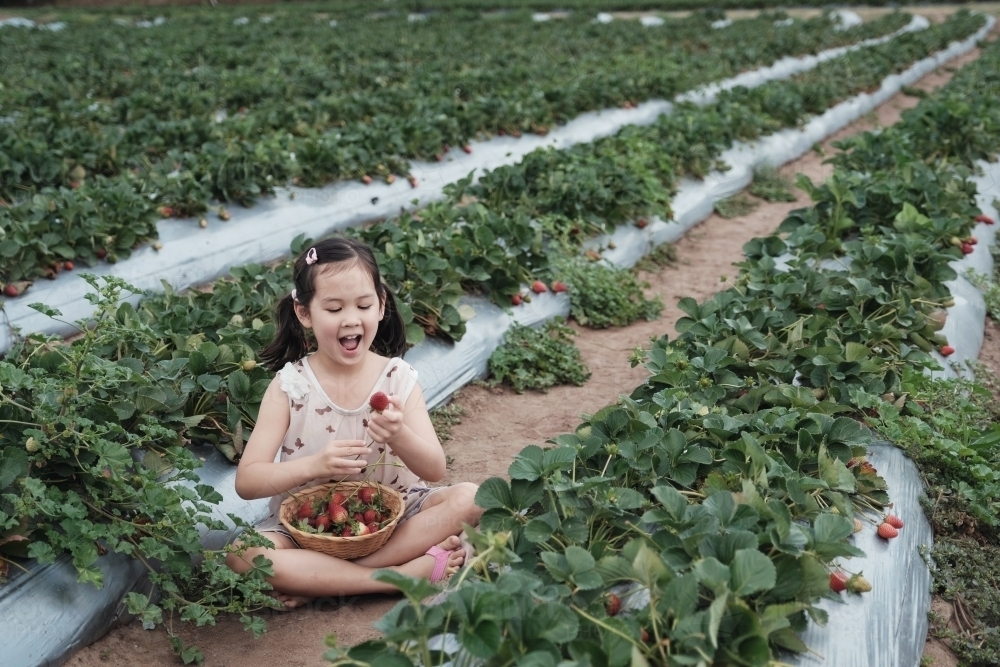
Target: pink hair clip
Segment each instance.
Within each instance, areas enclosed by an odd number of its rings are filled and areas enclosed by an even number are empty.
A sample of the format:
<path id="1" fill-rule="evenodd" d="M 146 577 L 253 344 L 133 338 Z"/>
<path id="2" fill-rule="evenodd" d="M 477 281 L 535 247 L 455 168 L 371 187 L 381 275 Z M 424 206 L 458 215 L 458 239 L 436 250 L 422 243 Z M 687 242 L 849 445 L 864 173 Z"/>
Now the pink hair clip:
<path id="1" fill-rule="evenodd" d="M 298 301 L 297 296 L 297 289 L 293 288 L 291 292 L 291 298 L 296 302 Z"/>
<path id="2" fill-rule="evenodd" d="M 308 251 L 305 260 L 307 265 L 312 265 L 318 261 L 318 255 L 315 247 L 311 247 Z"/>

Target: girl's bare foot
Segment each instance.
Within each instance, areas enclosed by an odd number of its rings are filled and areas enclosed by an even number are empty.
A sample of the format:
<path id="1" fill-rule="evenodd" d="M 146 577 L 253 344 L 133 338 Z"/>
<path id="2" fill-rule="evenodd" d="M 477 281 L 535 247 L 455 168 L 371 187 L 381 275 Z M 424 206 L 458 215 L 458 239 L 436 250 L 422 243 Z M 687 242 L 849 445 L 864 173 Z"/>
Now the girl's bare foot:
<path id="1" fill-rule="evenodd" d="M 291 595 L 272 591 L 268 593 L 280 602 L 282 602 L 285 610 L 291 609 L 308 604 L 315 599 L 311 597 Z"/>
<path id="2" fill-rule="evenodd" d="M 441 549 L 452 552 L 449 556 L 445 573 L 445 577 L 455 574 L 464 562 L 465 558 L 465 551 L 461 548 L 462 544 L 458 536 L 450 536 L 437 545 Z M 398 571 L 413 577 L 430 578 L 435 564 L 435 557 L 426 554 L 398 567 Z"/>

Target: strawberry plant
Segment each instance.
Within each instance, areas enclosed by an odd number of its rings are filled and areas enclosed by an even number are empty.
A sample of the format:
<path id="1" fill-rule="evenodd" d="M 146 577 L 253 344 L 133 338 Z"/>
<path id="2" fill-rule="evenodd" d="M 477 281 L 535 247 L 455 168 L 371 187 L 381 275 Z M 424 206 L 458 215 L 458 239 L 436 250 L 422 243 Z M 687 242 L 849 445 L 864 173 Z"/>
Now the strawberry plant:
<path id="1" fill-rule="evenodd" d="M 98 292 L 89 296 L 97 309 L 92 320 L 79 323 L 80 335 L 72 344 L 62 345 L 42 336 L 31 336 L 0 362 L 0 470 L 0 558 L 27 556 L 47 564 L 63 553 L 70 554 L 80 581 L 102 587 L 104 575 L 98 565 L 100 556 L 111 551 L 132 556 L 148 566 L 150 579 L 163 594 L 158 604 L 151 604 L 145 596 L 133 593 L 127 599 L 129 610 L 152 624 L 176 616 L 199 624 L 212 623 L 219 612 L 238 612 L 246 628 L 258 634 L 264 630 L 263 618 L 250 616 L 255 611 L 276 605 L 264 577 L 270 573 L 269 563 L 259 556 L 248 573 L 236 577 L 225 565 L 225 554 L 233 549 L 203 550 L 198 529 L 227 530 L 227 526 L 213 515 L 213 506 L 223 498 L 216 490 L 199 482 L 195 471 L 200 464 L 185 444 L 182 432 L 202 420 L 185 415 L 185 407 L 194 388 L 179 377 L 188 360 L 156 359 L 161 342 L 128 302 L 120 300 L 134 290 L 118 279 L 84 276 Z M 265 545 L 265 540 L 250 530 L 245 544 Z M 248 526 L 239 516 L 230 517 L 239 526 Z M 59 314 L 39 305 L 39 309 L 55 317 Z"/>
<path id="2" fill-rule="evenodd" d="M 652 320 L 659 316 L 663 306 L 658 297 L 647 298 L 642 290 L 649 284 L 640 283 L 633 272 L 613 267 L 603 263 L 580 260 L 567 260 L 558 265 L 555 273 L 568 284 L 571 303 L 571 316 L 583 325 L 598 328 L 627 325 L 641 318 Z"/>
<path id="3" fill-rule="evenodd" d="M 563 324 L 561 318 L 556 318 L 538 329 L 514 323 L 504 336 L 503 342 L 491 355 L 489 361 L 490 382 L 495 386 L 504 383 L 511 385 L 518 394 L 528 389 L 545 391 L 550 387 L 560 384 L 583 385 L 591 375 L 571 337 L 576 334 L 571 328 Z"/>
<path id="4" fill-rule="evenodd" d="M 6 31 L 4 46 L 24 61 L 0 72 L 0 95 L 5 131 L 0 140 L 0 233 L 0 281 L 22 281 L 42 277 L 54 262 L 125 258 L 136 245 L 156 239 L 155 218 L 200 215 L 211 199 L 249 204 L 285 184 L 321 185 L 334 180 L 407 173 L 410 159 L 430 159 L 446 144 L 456 146 L 500 130 L 536 131 L 593 109 L 617 106 L 624 99 L 670 98 L 681 91 L 792 55 L 849 43 L 898 29 L 910 17 L 897 13 L 852 30 L 833 31 L 828 17 L 799 22 L 791 29 L 777 27 L 769 15 L 741 23 L 744 28 L 706 41 L 704 17 L 673 21 L 667 29 L 652 32 L 624 23 L 591 27 L 582 16 L 525 29 L 531 18 L 519 12 L 496 20 L 456 11 L 436 21 L 410 23 L 400 16 L 372 22 L 357 8 L 344 7 L 344 24 L 335 30 L 295 10 L 269 23 L 253 21 L 234 30 L 232 11 L 172 10 L 170 19 L 151 33 L 102 21 L 69 18 L 70 28 L 57 34 L 46 31 Z M 613 205 L 598 182 L 591 183 L 594 196 Z M 636 206 L 639 190 L 630 184 L 628 206 Z M 242 47 L 250 40 L 261 47 L 251 53 Z M 467 58 L 480 64 L 472 71 L 464 67 Z M 558 191 L 550 188 L 548 199 L 559 200 Z"/>

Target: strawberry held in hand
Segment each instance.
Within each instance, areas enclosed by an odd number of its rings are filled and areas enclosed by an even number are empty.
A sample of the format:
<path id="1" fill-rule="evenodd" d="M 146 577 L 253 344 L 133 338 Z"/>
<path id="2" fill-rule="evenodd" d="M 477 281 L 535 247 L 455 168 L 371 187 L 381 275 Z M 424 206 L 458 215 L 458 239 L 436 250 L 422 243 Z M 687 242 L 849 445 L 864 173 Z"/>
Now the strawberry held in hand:
<path id="1" fill-rule="evenodd" d="M 383 392 L 377 392 L 370 397 L 369 404 L 371 409 L 381 414 L 390 404 L 390 398 Z"/>

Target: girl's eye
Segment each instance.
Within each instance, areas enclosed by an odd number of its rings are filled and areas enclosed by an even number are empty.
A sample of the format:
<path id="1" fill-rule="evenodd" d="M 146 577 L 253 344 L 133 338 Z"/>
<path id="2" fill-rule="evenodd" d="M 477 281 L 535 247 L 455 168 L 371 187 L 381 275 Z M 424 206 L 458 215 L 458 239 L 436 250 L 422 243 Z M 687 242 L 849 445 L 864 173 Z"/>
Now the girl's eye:
<path id="1" fill-rule="evenodd" d="M 372 307 L 369 305 L 365 306 L 359 306 L 360 309 L 365 310 L 369 309 Z"/>
<path id="2" fill-rule="evenodd" d="M 340 312 L 341 309 L 337 308 L 338 309 L 328 309 L 327 308 L 328 312 L 335 313 Z"/>

